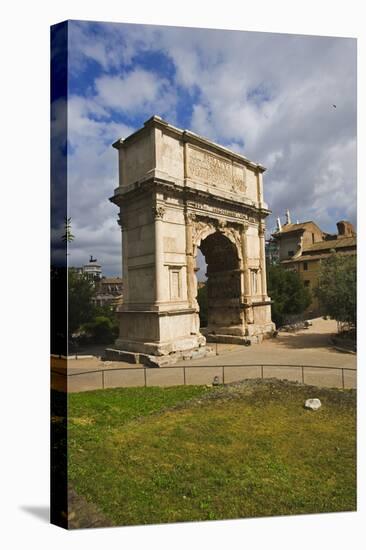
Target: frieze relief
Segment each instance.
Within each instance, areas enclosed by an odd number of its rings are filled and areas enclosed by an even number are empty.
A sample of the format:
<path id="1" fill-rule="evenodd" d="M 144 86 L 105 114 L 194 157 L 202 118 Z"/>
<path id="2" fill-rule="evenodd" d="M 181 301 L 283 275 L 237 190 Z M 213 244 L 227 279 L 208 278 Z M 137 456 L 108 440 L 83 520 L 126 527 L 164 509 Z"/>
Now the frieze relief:
<path id="1" fill-rule="evenodd" d="M 195 217 L 192 221 L 192 238 L 193 242 L 197 247 L 209 234 L 215 233 L 216 229 L 215 224 L 211 221 L 207 220 L 207 221 L 200 220 Z"/>
<path id="2" fill-rule="evenodd" d="M 225 209 L 218 207 L 212 206 L 206 203 L 204 204 L 192 201 L 187 201 L 187 207 L 197 210 L 199 210 L 216 215 L 227 216 L 227 217 L 236 218 L 242 220 L 246 220 L 254 222 L 255 218 L 245 213 L 233 210 Z"/>
<path id="3" fill-rule="evenodd" d="M 237 227 L 233 227 L 230 223 L 225 220 L 213 220 L 209 218 L 199 218 L 194 215 L 190 218 L 192 226 L 192 239 L 195 249 L 195 253 L 203 240 L 210 235 L 217 231 L 221 233 L 225 236 L 235 245 L 239 259 L 242 259 L 241 234 L 241 225 L 237 223 Z"/>

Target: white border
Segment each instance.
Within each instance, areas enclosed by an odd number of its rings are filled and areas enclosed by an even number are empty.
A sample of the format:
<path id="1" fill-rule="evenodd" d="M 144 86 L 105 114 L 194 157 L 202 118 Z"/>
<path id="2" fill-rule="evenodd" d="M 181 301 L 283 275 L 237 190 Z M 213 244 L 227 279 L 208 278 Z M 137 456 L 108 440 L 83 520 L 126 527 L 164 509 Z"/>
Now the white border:
<path id="1" fill-rule="evenodd" d="M 3 427 L 1 433 L 3 482 L 1 486 L 2 525 L 1 538 L 7 539 L 4 548 L 89 548 L 170 548 L 209 547 L 213 548 L 234 547 L 309 548 L 360 548 L 364 537 L 362 526 L 365 520 L 365 473 L 359 468 L 359 513 L 321 515 L 219 522 L 67 532 L 50 525 L 21 507 L 46 507 L 49 497 L 48 355 L 49 305 L 48 291 L 49 157 L 49 25 L 68 19 L 81 19 L 205 27 L 358 37 L 359 98 L 366 98 L 364 73 L 365 61 L 365 44 L 361 2 L 350 0 L 345 4 L 325 0 L 236 2 L 229 0 L 218 3 L 189 0 L 182 2 L 147 1 L 119 2 L 108 0 L 64 0 L 60 2 L 32 1 L 2 3 L 1 85 L 3 116 L 1 127 L 2 141 L 2 182 L 3 260 L 2 307 L 2 389 L 1 398 Z M 363 425 L 359 432 L 359 464 L 366 464 L 363 439 L 365 410 L 363 366 L 360 361 L 359 390 L 359 423 Z M 365 203 L 365 169 L 359 166 L 358 235 L 366 235 L 366 221 L 360 210 Z M 365 150 L 364 126 L 359 126 L 359 151 Z M 360 286 L 360 314 L 365 304 L 365 295 Z M 359 120 L 365 120 L 364 106 L 359 100 Z M 359 323 L 359 334 L 365 334 L 364 314 Z M 360 276 L 365 280 L 363 252 L 360 263 Z M 364 343 L 359 341 L 360 356 L 365 357 Z"/>

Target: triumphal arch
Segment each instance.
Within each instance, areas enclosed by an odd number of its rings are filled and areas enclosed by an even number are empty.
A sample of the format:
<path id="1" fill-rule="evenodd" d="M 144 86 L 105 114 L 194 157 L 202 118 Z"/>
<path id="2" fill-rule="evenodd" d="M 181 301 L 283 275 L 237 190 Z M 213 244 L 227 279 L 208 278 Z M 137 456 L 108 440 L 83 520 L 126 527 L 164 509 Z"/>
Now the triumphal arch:
<path id="1" fill-rule="evenodd" d="M 128 137 L 113 144 L 119 155 L 119 184 L 110 200 L 120 208 L 119 221 L 122 232 L 123 305 L 119 307 L 120 331 L 114 350 L 126 359 L 126 354 L 135 354 L 142 363 L 147 358 L 175 358 L 189 354 L 194 356 L 205 350 L 206 340 L 237 343 L 260 342 L 263 337 L 273 332 L 270 300 L 267 294 L 265 256 L 265 218 L 270 213 L 263 199 L 262 175 L 266 168 L 232 151 L 191 132 L 174 127 L 157 116 L 153 116 L 137 131 Z M 204 254 L 207 265 L 208 325 L 203 332 L 200 328 L 196 273 L 198 248 Z"/>

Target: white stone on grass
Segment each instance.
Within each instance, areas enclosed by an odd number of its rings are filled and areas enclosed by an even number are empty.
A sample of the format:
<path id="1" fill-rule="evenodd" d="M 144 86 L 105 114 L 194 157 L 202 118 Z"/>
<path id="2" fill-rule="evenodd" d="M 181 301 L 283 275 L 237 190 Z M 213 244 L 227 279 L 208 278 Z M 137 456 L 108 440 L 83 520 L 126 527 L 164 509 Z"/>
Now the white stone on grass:
<path id="1" fill-rule="evenodd" d="M 313 398 L 311 399 L 307 399 L 305 403 L 305 408 L 313 410 L 316 410 L 320 408 L 321 406 L 321 401 L 317 398 Z"/>

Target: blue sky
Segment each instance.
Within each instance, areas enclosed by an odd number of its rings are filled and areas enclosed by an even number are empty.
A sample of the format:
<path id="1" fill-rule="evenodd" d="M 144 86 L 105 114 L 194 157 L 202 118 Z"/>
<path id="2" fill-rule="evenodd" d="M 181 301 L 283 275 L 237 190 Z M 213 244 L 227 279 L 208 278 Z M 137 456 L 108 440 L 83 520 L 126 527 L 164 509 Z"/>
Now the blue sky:
<path id="1" fill-rule="evenodd" d="M 231 31 L 71 21 L 69 26 L 68 168 L 69 208 L 75 241 L 70 245 L 70 265 L 82 265 L 92 253 L 100 262 L 106 275 L 121 274 L 121 246 L 116 207 L 108 201 L 117 185 L 117 152 L 110 146 L 118 137 L 125 137 L 141 126 L 152 114 L 157 114 L 179 127 L 189 129 L 237 151 L 268 168 L 264 176 L 264 196 L 273 213 L 266 222 L 269 231 L 275 227 L 275 219 L 289 207 L 293 221 L 314 220 L 324 231 L 335 232 L 338 219 L 347 219 L 356 224 L 356 43 L 354 39 Z"/>

